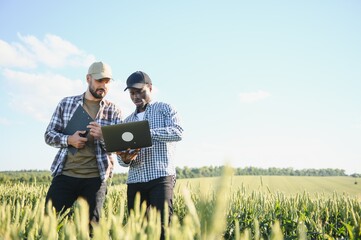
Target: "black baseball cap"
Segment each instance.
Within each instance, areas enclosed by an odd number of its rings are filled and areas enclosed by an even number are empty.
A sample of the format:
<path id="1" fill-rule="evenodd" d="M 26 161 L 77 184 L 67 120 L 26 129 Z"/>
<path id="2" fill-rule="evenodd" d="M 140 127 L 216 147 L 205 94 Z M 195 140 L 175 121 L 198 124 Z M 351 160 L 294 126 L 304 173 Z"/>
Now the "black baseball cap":
<path id="1" fill-rule="evenodd" d="M 139 89 L 143 88 L 146 84 L 152 84 L 150 77 L 145 73 L 141 71 L 136 71 L 129 76 L 126 82 L 127 86 L 124 90 L 125 91 L 129 88 L 135 88 Z"/>

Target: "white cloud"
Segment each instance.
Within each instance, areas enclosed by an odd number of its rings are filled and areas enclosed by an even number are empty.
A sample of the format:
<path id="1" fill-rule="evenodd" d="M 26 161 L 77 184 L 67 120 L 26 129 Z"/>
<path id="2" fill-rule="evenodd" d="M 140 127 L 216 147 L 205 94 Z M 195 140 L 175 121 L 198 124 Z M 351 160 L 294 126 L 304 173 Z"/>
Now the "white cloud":
<path id="1" fill-rule="evenodd" d="M 28 48 L 38 62 L 47 66 L 55 68 L 66 66 L 83 66 L 88 67 L 95 60 L 94 56 L 87 54 L 80 50 L 73 44 L 57 36 L 50 34 L 45 35 L 43 41 L 38 40 L 35 36 L 21 36 L 19 33 L 18 35 L 20 39 Z"/>
<path id="2" fill-rule="evenodd" d="M 5 67 L 12 67 L 29 68 L 33 68 L 36 66 L 36 62 L 31 57 L 29 52 L 23 47 L 25 46 L 16 43 L 11 45 L 8 43 L 0 39 L 0 66 Z"/>
<path id="3" fill-rule="evenodd" d="M 107 95 L 106 98 L 114 103 L 121 109 L 123 117 L 125 118 L 135 110 L 135 107 L 133 103 L 130 99 L 128 91 L 124 92 L 125 85 L 123 82 L 114 80 L 116 81 L 112 82 Z"/>
<path id="4" fill-rule="evenodd" d="M 351 126 L 354 128 L 359 129 L 361 130 L 361 123 L 358 123 Z"/>
<path id="5" fill-rule="evenodd" d="M 2 117 L 0 117 L 0 125 L 7 126 L 11 125 L 11 121 L 9 119 Z"/>
<path id="6" fill-rule="evenodd" d="M 17 111 L 29 115 L 38 120 L 47 122 L 50 118 L 57 104 L 63 97 L 82 93 L 87 87 L 85 79 L 71 79 L 53 72 L 65 67 L 70 70 L 74 67 L 86 68 L 96 60 L 94 56 L 83 51 L 70 42 L 65 40 L 58 36 L 50 34 L 45 35 L 44 39 L 40 41 L 37 37 L 30 35 L 24 36 L 18 34 L 19 42 L 9 43 L 0 39 L 0 73 L 3 77 L 2 82 L 6 88 L 9 96 L 7 104 Z M 1 124 L 7 123 L 5 120 L 1 120 Z M 46 69 L 46 73 L 41 69 Z"/>
<path id="7" fill-rule="evenodd" d="M 18 34 L 20 42 L 10 44 L 0 39 L 0 73 L 3 77 L 2 82 L 7 91 L 8 96 L 8 100 L 7 104 L 16 111 L 30 116 L 39 121 L 48 122 L 56 106 L 61 99 L 67 96 L 77 95 L 83 92 L 87 89 L 87 85 L 84 72 L 84 79 L 72 79 L 53 72 L 57 69 L 65 67 L 71 70 L 72 67 L 79 67 L 87 69 L 90 64 L 95 61 L 95 57 L 80 50 L 73 44 L 55 35 L 47 34 L 42 41 L 34 36 L 23 36 Z M 124 92 L 125 83 L 121 81 L 115 81 L 111 84 L 109 92 L 106 98 L 119 106 L 123 113 L 123 117 L 127 116 L 136 109 L 131 101 L 128 92 Z M 3 125 L 10 123 L 4 118 L 0 120 L 0 124 Z M 153 95 L 158 95 L 158 89 L 153 86 Z M 46 72 L 40 70 L 46 68 Z"/>
<path id="8" fill-rule="evenodd" d="M 51 73 L 45 73 L 36 74 L 5 69 L 3 73 L 6 80 L 4 83 L 8 91 L 10 101 L 7 103 L 13 108 L 19 112 L 21 112 L 31 116 L 37 120 L 44 122 L 48 122 L 56 106 L 61 99 L 67 96 L 77 95 L 80 94 L 86 90 L 88 86 L 85 80 L 74 79 L 70 79 L 60 75 Z M 125 84 L 119 81 L 113 81 L 106 97 L 107 99 L 115 103 L 122 111 L 124 118 L 134 111 L 135 107 L 130 99 L 128 91 L 124 92 Z M 0 124 L 4 125 L 6 122 L 0 119 Z"/>
<path id="9" fill-rule="evenodd" d="M 85 80 L 72 80 L 56 74 L 51 73 L 43 74 L 35 74 L 10 70 L 6 69 L 2 72 L 5 77 L 10 101 L 8 105 L 20 112 L 22 112 L 32 116 L 36 119 L 42 121 L 48 121 L 57 104 L 63 97 L 76 94 L 79 94 L 86 90 Z"/>
<path id="10" fill-rule="evenodd" d="M 5 67 L 16 67 L 25 69 L 37 67 L 40 64 L 52 68 L 59 68 L 68 66 L 77 67 L 81 66 L 88 67 L 91 63 L 95 61 L 95 57 L 92 55 L 84 52 L 71 43 L 55 35 L 49 34 L 45 35 L 44 39 L 40 40 L 34 36 L 30 35 L 26 36 L 18 35 L 20 42 L 12 43 L 10 44 L 0 39 L 0 52 L 2 53 L 0 56 L 0 66 Z"/>
<path id="11" fill-rule="evenodd" d="M 270 96 L 271 96 L 270 93 L 267 92 L 262 90 L 259 90 L 255 92 L 241 93 L 239 94 L 240 100 L 241 102 L 246 103 L 250 103 L 262 100 Z"/>

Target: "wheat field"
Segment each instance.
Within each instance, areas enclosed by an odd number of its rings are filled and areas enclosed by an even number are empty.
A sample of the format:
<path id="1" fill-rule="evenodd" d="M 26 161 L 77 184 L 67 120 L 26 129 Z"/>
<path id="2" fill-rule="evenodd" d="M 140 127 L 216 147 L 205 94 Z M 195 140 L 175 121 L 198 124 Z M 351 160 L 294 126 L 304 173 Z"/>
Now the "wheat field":
<path id="1" fill-rule="evenodd" d="M 312 177 L 242 176 L 232 176 L 230 169 L 224 176 L 219 178 L 183 179 L 177 181 L 174 200 L 174 213 L 172 223 L 166 227 L 166 239 L 173 239 L 324 239 L 361 239 L 361 217 L 360 184 L 355 184 L 360 180 L 348 177 L 332 177 L 316 178 Z M 100 223 L 93 226 L 94 231 L 91 238 L 89 234 L 87 206 L 85 202 L 79 199 L 71 210 L 71 214 L 56 215 L 50 205 L 45 207 L 45 196 L 48 186 L 34 183 L 30 184 L 0 184 L 0 239 L 159 239 L 160 233 L 160 214 L 154 210 L 150 211 L 149 218 L 145 217 L 145 205 L 130 214 L 126 212 L 126 185 L 109 186 L 108 192 Z M 44 214 L 47 208 L 48 214 Z"/>

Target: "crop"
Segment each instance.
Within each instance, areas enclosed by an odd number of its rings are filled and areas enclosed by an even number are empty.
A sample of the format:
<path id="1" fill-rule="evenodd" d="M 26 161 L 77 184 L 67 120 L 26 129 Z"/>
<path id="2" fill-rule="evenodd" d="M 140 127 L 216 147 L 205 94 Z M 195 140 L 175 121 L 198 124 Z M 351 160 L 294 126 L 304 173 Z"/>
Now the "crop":
<path id="1" fill-rule="evenodd" d="M 231 173 L 226 173 L 223 177 L 218 179 L 211 188 L 201 188 L 196 184 L 185 184 L 175 189 L 174 206 L 174 213 L 171 224 L 166 227 L 166 238 L 171 239 L 314 239 L 361 239 L 361 203 L 357 197 L 337 193 L 312 195 L 305 191 L 292 195 L 280 192 L 250 190 L 245 187 L 234 188 L 230 183 Z M 87 205 L 82 199 L 78 200 L 72 209 L 61 215 L 57 215 L 50 205 L 45 206 L 45 196 L 48 184 L 7 183 L 0 185 L 0 239 L 90 239 L 88 222 Z M 100 223 L 93 225 L 92 239 L 159 239 L 160 233 L 160 215 L 155 209 L 151 210 L 147 219 L 144 204 L 139 208 L 128 214 L 126 210 L 126 185 L 116 185 L 109 188 Z"/>

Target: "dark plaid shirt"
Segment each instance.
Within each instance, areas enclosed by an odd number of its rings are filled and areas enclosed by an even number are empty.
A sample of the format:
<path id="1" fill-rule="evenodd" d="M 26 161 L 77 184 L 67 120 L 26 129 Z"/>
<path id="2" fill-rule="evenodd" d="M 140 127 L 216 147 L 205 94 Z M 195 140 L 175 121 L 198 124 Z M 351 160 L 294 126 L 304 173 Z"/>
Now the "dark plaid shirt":
<path id="1" fill-rule="evenodd" d="M 54 113 L 44 135 L 46 143 L 54 147 L 60 148 L 56 155 L 51 167 L 52 175 L 56 176 L 62 173 L 64 165 L 68 152 L 68 146 L 67 142 L 68 136 L 63 134 L 63 131 L 75 111 L 79 105 L 83 105 L 84 94 L 76 96 L 68 97 L 61 100 Z M 104 142 L 96 139 L 94 141 L 96 147 L 95 152 L 100 175 L 101 179 L 104 181 L 112 175 L 114 163 L 114 156 L 105 152 Z M 102 100 L 100 103 L 100 108 L 95 120 L 101 126 L 121 123 L 121 111 L 112 103 L 106 100 Z"/>
<path id="2" fill-rule="evenodd" d="M 150 125 L 153 147 L 142 148 L 137 158 L 129 164 L 124 163 L 118 155 L 118 161 L 121 166 L 129 167 L 127 183 L 149 182 L 151 180 L 166 176 L 175 176 L 176 174 L 174 162 L 174 154 L 177 140 L 179 142 L 182 138 L 183 129 L 180 125 L 180 120 L 177 112 L 171 105 L 160 102 L 152 102 L 147 105 L 144 115 L 144 120 L 148 120 Z M 139 121 L 136 111 L 123 121 L 126 122 Z"/>

